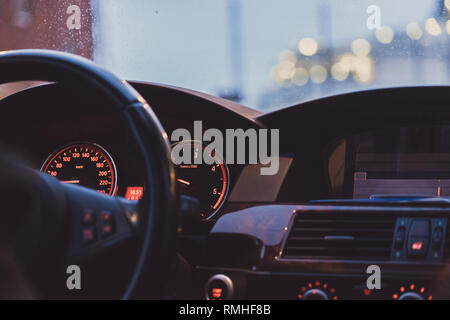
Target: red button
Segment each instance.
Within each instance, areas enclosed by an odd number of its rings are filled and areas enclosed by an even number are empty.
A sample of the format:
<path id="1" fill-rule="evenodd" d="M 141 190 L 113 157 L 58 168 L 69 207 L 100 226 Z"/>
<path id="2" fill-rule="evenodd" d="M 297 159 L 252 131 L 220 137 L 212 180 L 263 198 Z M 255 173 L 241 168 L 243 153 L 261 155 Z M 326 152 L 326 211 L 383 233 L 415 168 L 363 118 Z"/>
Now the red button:
<path id="1" fill-rule="evenodd" d="M 222 297 L 222 293 L 223 289 L 221 288 L 213 288 L 212 290 L 212 294 L 213 298 L 218 299 L 220 299 Z"/>
<path id="2" fill-rule="evenodd" d="M 82 223 L 85 225 L 91 225 L 95 223 L 95 215 L 93 210 L 84 210 L 82 214 Z"/>
<path id="3" fill-rule="evenodd" d="M 114 224 L 114 220 L 111 212 L 108 212 L 106 211 L 101 213 L 101 234 L 104 238 L 105 237 L 112 235 L 114 232 L 115 225 Z"/>
<path id="4" fill-rule="evenodd" d="M 82 229 L 82 244 L 86 245 L 91 243 L 95 241 L 96 237 L 96 233 L 95 228 L 91 228 L 93 227 L 89 228 L 86 228 Z"/>
<path id="5" fill-rule="evenodd" d="M 101 215 L 101 220 L 105 223 L 111 223 L 112 219 L 112 213 L 108 212 L 102 212 Z"/>
<path id="6" fill-rule="evenodd" d="M 104 236 L 108 236 L 112 234 L 113 230 L 111 225 L 104 225 L 102 231 L 102 235 Z"/>
<path id="7" fill-rule="evenodd" d="M 414 242 L 411 246 L 411 249 L 415 251 L 417 251 L 421 250 L 423 245 L 422 241 L 416 241 L 418 242 Z"/>

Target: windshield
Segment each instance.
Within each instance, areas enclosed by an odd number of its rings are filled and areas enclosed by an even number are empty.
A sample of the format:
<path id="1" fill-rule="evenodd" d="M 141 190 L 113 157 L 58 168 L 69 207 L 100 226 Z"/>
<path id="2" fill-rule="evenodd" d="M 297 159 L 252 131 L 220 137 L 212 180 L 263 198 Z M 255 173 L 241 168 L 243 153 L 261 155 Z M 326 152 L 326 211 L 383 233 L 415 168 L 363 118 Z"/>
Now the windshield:
<path id="1" fill-rule="evenodd" d="M 2 0 L 0 4 L 0 50 L 27 48 L 44 48 L 70 52 L 82 55 L 109 69 L 124 79 L 149 81 L 188 88 L 223 97 L 266 112 L 316 98 L 345 92 L 392 86 L 411 85 L 448 84 L 450 79 L 450 0 L 318 0 L 310 1 L 288 0 L 267 1 L 255 0 L 192 0 L 188 1 L 162 0 L 158 1 L 140 0 L 63 0 L 59 1 L 39 0 Z"/>

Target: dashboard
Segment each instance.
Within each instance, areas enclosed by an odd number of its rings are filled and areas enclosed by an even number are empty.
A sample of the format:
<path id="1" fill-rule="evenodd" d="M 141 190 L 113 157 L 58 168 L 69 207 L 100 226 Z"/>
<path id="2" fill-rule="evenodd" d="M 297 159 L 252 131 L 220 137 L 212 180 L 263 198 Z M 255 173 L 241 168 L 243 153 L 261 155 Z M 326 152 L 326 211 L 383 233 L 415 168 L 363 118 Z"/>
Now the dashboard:
<path id="1" fill-rule="evenodd" d="M 212 165 L 176 166 L 178 193 L 199 199 L 199 217 L 184 220 L 178 251 L 193 268 L 193 284 L 187 297 L 212 298 L 211 290 L 227 292 L 220 298 L 355 299 L 444 298 L 450 292 L 436 287 L 446 281 L 450 250 L 447 222 L 450 206 L 446 196 L 450 196 L 450 116 L 445 87 L 402 88 L 367 91 L 325 98 L 267 114 L 256 111 L 226 100 L 189 90 L 154 84 L 130 82 L 150 104 L 169 136 L 178 128 L 186 128 L 193 133 L 193 123 L 200 120 L 205 129 L 280 129 L 280 170 L 273 176 L 258 175 L 260 166 L 252 164 L 225 164 L 225 155 L 214 154 L 215 161 Z M 139 171 L 142 163 L 134 141 L 128 138 L 119 116 L 108 111 L 95 94 L 56 84 L 46 84 L 14 94 L 0 101 L 0 106 L 11 115 L 0 120 L 1 143 L 28 159 L 29 166 L 57 177 L 63 182 L 83 185 L 103 193 L 138 200 L 147 189 Z M 367 268 L 377 264 L 383 271 L 383 290 L 366 291 Z M 194 154 L 208 147 L 198 141 L 186 141 Z M 172 148 L 179 146 L 175 141 Z"/>

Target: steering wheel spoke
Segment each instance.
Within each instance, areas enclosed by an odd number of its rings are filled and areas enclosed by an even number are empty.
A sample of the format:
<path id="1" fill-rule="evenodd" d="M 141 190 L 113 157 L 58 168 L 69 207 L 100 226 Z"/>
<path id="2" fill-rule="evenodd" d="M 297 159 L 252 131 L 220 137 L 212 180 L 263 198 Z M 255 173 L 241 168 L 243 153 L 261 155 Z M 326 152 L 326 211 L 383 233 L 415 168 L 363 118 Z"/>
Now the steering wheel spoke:
<path id="1" fill-rule="evenodd" d="M 112 252 L 114 248 L 130 241 L 135 234 L 133 225 L 133 221 L 136 223 L 138 213 L 138 203 L 130 201 L 117 197 L 110 197 L 88 189 L 70 185 L 63 185 L 67 196 L 69 207 L 69 233 L 67 257 L 67 264 L 74 264 L 83 263 L 104 253 Z"/>

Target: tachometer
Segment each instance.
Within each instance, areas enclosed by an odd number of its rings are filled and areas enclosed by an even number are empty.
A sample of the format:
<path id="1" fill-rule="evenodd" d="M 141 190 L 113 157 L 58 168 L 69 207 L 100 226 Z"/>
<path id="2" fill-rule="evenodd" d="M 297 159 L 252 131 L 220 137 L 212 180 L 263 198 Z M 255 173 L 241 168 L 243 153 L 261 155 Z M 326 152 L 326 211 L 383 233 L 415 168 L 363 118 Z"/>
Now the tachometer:
<path id="1" fill-rule="evenodd" d="M 197 198 L 200 202 L 200 218 L 205 219 L 210 218 L 217 213 L 225 201 L 229 186 L 229 171 L 227 166 L 219 155 L 211 151 L 209 154 L 215 159 L 215 163 L 210 165 L 208 164 L 195 164 L 195 159 L 199 157 L 200 153 L 205 152 L 207 146 L 197 141 L 185 141 L 176 145 L 184 144 L 191 147 L 185 150 L 190 150 L 191 154 L 192 164 L 183 164 L 176 166 L 176 172 L 178 185 L 181 193 L 185 195 Z M 183 151 L 186 149 L 183 146 Z"/>
<path id="2" fill-rule="evenodd" d="M 76 184 L 87 187 L 108 195 L 114 195 L 116 190 L 117 182 L 117 172 L 116 167 L 111 157 L 106 150 L 97 144 L 87 143 L 78 143 L 63 147 L 54 152 L 45 162 L 40 170 L 57 178 L 63 183 Z"/>

